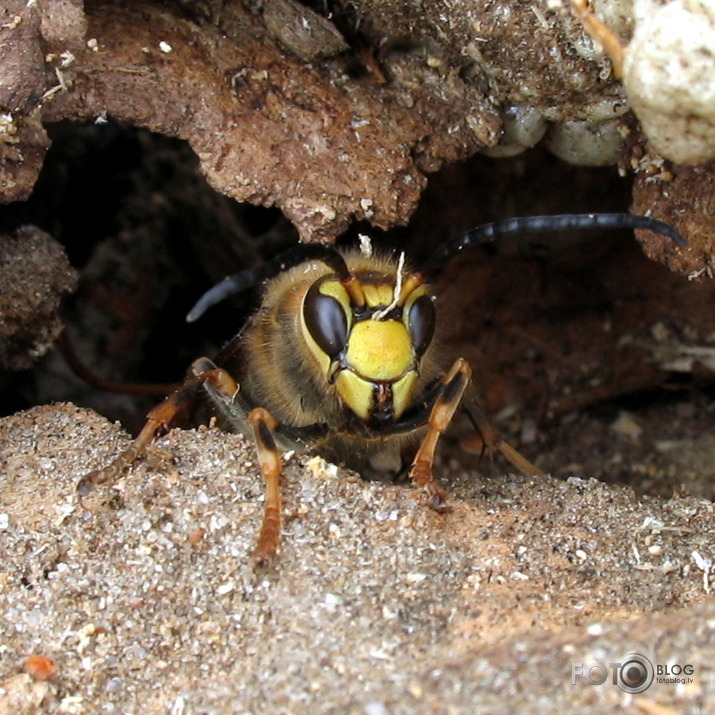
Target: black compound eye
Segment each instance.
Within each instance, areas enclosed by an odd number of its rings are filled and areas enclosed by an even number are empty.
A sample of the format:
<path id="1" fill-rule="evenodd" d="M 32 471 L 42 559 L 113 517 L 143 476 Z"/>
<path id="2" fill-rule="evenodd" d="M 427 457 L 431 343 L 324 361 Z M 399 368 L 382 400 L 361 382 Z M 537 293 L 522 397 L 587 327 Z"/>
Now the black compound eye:
<path id="1" fill-rule="evenodd" d="M 422 295 L 415 300 L 409 310 L 408 321 L 408 328 L 416 353 L 420 356 L 424 354 L 431 342 L 434 334 L 436 317 L 434 305 L 431 298 L 426 295 Z"/>
<path id="2" fill-rule="evenodd" d="M 338 300 L 332 296 L 321 293 L 318 284 L 314 284 L 307 293 L 303 307 L 305 323 L 312 337 L 321 350 L 332 358 L 337 357 L 344 348 L 347 341 L 348 327 L 347 319 L 342 306 Z"/>

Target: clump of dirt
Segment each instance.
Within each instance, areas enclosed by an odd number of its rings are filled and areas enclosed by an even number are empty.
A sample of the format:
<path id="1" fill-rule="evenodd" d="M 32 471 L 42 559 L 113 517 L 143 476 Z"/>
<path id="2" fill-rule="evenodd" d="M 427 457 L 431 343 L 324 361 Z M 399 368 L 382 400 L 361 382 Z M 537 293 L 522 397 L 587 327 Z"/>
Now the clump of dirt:
<path id="1" fill-rule="evenodd" d="M 9 234 L 0 235 L 0 342 L 0 367 L 9 370 L 19 370 L 28 368 L 51 348 L 62 328 L 62 323 L 58 316 L 58 311 L 62 297 L 75 289 L 78 281 L 78 274 L 69 263 L 63 248 L 52 237 L 33 226 L 24 226 Z"/>
<path id="2" fill-rule="evenodd" d="M 656 240 L 645 232 L 639 232 L 639 237 L 647 256 L 687 276 L 690 280 L 712 278 L 713 233 L 711 223 L 714 212 L 712 164 L 693 167 L 665 167 L 671 177 L 665 182 L 655 180 L 644 172 L 637 173 L 633 191 L 633 208 L 635 212 L 642 212 L 658 205 L 659 216 L 675 227 L 688 239 L 688 251 L 677 251 L 670 245 Z"/>

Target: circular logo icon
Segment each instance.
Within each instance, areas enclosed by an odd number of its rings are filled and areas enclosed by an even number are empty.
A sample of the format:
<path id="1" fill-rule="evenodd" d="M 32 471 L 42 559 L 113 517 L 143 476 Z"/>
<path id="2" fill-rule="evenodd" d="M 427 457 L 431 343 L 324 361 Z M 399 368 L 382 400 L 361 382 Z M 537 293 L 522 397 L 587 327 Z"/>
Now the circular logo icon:
<path id="1" fill-rule="evenodd" d="M 646 657 L 640 654 L 631 652 L 623 656 L 619 661 L 620 665 L 617 676 L 617 685 L 625 692 L 631 694 L 636 694 L 641 693 L 650 687 L 654 679 L 654 668 L 652 662 Z"/>

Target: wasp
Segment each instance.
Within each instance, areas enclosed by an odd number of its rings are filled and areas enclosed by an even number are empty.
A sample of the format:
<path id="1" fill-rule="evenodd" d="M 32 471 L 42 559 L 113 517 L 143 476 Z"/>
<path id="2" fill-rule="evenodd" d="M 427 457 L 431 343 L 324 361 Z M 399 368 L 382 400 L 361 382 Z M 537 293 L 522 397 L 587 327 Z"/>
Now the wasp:
<path id="1" fill-rule="evenodd" d="M 503 439 L 481 409 L 469 364 L 461 357 L 446 366 L 439 359 L 434 336 L 438 326 L 437 303 L 427 281 L 445 262 L 466 249 L 507 234 L 607 228 L 649 229 L 685 246 L 685 241 L 669 224 L 644 216 L 625 214 L 570 214 L 516 218 L 482 225 L 441 246 L 418 270 L 404 266 L 404 256 L 382 256 L 320 244 L 299 244 L 266 263 L 225 279 L 205 293 L 186 318 L 193 322 L 218 301 L 265 281 L 261 306 L 214 360 L 202 357 L 193 363 L 183 384 L 148 414 L 146 424 L 132 444 L 106 467 L 83 476 L 76 489 L 83 496 L 98 484 L 111 482 L 143 453 L 147 445 L 200 395 L 206 396 L 223 428 L 244 432 L 252 430 L 265 487 L 264 515 L 252 557 L 257 564 L 269 562 L 279 549 L 281 530 L 281 448 L 311 448 L 326 457 L 360 470 L 377 452 L 415 446 L 408 477 L 425 495 L 430 507 L 439 512 L 447 510 L 447 495 L 433 474 L 436 447 L 458 407 L 464 407 L 488 452 L 500 452 L 512 465 L 528 476 L 543 473 Z"/>

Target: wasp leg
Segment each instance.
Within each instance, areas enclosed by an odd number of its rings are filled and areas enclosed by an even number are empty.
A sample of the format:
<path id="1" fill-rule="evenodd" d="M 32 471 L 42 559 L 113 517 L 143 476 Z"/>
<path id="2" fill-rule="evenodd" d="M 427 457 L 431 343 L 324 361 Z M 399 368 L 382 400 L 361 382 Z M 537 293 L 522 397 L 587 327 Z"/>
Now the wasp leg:
<path id="1" fill-rule="evenodd" d="M 159 431 L 165 429 L 194 399 L 201 388 L 205 385 L 209 385 L 225 400 L 233 399 L 238 391 L 238 386 L 228 372 L 219 368 L 211 361 L 206 358 L 200 358 L 192 364 L 190 377 L 176 390 L 169 395 L 148 413 L 146 423 L 135 440 L 106 467 L 87 473 L 78 483 L 76 489 L 80 496 L 85 496 L 98 485 L 114 482 L 145 450 Z"/>
<path id="2" fill-rule="evenodd" d="M 259 463 L 265 483 L 265 491 L 264 514 L 257 542 L 252 555 L 253 562 L 257 565 L 264 565 L 270 562 L 275 555 L 279 547 L 281 531 L 281 508 L 280 479 L 282 470 L 280 453 L 275 442 L 274 432 L 278 424 L 271 414 L 265 408 L 257 407 L 250 411 L 248 417 L 254 431 Z"/>
<path id="3" fill-rule="evenodd" d="M 462 400 L 472 374 L 469 364 L 464 359 L 458 358 L 442 380 L 442 387 L 431 409 L 427 423 L 428 431 L 423 440 L 414 459 L 409 476 L 415 485 L 424 489 L 428 495 L 430 507 L 438 511 L 443 511 L 446 507 L 446 493 L 433 477 L 432 471 L 436 446 L 440 436 L 448 427 L 458 406 Z M 498 449 L 509 462 L 527 476 L 544 475 L 544 472 L 533 464 L 502 438 L 498 431 L 489 421 L 474 399 L 469 399 L 465 407 L 475 427 L 480 434 L 485 451 L 491 453 Z"/>
<path id="4" fill-rule="evenodd" d="M 217 367 L 215 363 L 206 357 L 202 357 L 193 362 L 190 369 L 191 373 L 198 383 L 198 387 L 205 386 L 209 386 L 213 388 L 223 400 L 228 402 L 233 400 L 239 392 L 239 386 L 228 371 L 222 368 Z"/>
<path id="5" fill-rule="evenodd" d="M 466 402 L 465 406 L 467 413 L 482 441 L 482 452 L 490 454 L 497 450 L 515 467 L 525 475 L 530 476 L 538 475 L 545 476 L 544 472 L 531 462 L 502 438 L 499 432 L 491 423 L 477 403 L 476 399 L 470 397 Z"/>
<path id="6" fill-rule="evenodd" d="M 447 429 L 458 406 L 471 377 L 471 369 L 467 361 L 459 357 L 442 380 L 443 386 L 433 405 L 427 422 L 428 430 L 415 456 L 409 476 L 415 485 L 425 490 L 429 499 L 429 505 L 434 509 L 441 512 L 446 510 L 446 492 L 433 477 L 432 472 L 436 446 L 440 436 Z"/>

